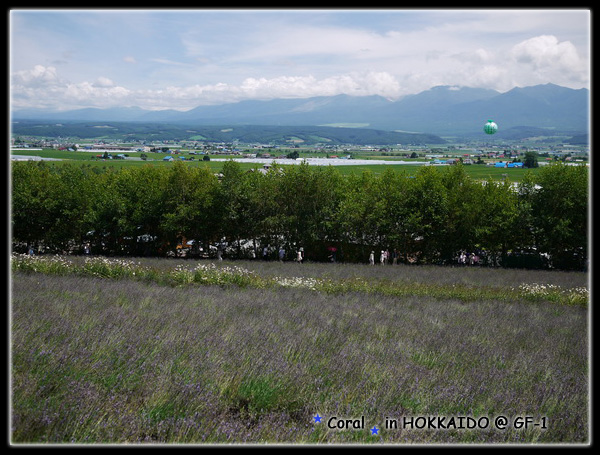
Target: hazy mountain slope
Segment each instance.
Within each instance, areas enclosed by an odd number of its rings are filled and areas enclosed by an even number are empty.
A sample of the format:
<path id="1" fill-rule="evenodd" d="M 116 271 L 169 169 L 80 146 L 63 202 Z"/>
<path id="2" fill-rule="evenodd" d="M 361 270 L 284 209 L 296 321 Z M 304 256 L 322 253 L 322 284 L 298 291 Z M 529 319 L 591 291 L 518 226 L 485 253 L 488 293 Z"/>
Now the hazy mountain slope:
<path id="1" fill-rule="evenodd" d="M 199 106 L 186 112 L 173 110 L 149 111 L 138 108 L 88 109 L 60 113 L 35 110 L 12 112 L 13 120 L 24 119 L 62 120 L 167 122 L 177 124 L 214 125 L 218 124 L 299 126 L 312 125 L 345 125 L 349 124 L 376 129 L 418 132 L 440 135 L 478 135 L 487 119 L 492 119 L 498 124 L 501 131 L 516 126 L 525 126 L 587 133 L 589 124 L 589 89 L 576 90 L 550 84 L 529 87 L 516 88 L 504 93 L 478 88 L 441 86 L 395 101 L 391 101 L 379 96 L 364 96 L 360 97 L 344 95 L 298 99 L 250 100 L 214 106 Z"/>

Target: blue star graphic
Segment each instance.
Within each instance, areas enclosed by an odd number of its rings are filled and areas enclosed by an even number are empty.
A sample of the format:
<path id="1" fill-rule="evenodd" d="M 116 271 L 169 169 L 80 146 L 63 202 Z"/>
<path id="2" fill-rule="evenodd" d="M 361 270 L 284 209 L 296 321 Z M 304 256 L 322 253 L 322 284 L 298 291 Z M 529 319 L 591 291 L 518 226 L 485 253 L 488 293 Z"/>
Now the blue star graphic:
<path id="1" fill-rule="evenodd" d="M 378 434 L 379 429 L 375 426 L 371 429 L 372 435 L 374 435 Z"/>
<path id="2" fill-rule="evenodd" d="M 321 422 L 321 416 L 318 415 L 318 414 L 313 418 L 315 419 L 315 423 L 320 422 Z"/>

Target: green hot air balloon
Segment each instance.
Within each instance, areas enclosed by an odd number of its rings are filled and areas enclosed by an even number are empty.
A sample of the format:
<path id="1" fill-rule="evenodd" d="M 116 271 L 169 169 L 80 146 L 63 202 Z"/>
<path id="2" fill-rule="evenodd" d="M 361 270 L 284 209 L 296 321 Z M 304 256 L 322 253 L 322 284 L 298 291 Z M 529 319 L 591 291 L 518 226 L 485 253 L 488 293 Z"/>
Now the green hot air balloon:
<path id="1" fill-rule="evenodd" d="M 497 132 L 498 128 L 497 124 L 492 121 L 493 120 L 488 120 L 488 121 L 484 126 L 484 130 L 486 134 L 494 134 Z"/>

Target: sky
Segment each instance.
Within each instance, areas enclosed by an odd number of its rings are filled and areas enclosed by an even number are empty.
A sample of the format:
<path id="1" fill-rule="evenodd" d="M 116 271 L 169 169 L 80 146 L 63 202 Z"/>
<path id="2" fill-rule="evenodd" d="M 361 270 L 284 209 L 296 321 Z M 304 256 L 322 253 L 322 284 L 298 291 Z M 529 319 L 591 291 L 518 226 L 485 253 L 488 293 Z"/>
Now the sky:
<path id="1" fill-rule="evenodd" d="M 221 104 L 251 99 L 298 98 L 344 94 L 360 96 L 379 95 L 394 100 L 441 85 L 479 87 L 505 92 L 513 88 L 550 83 L 572 88 L 591 88 L 591 12 L 586 9 L 479 10 L 383 9 L 146 9 L 14 9 L 9 11 L 9 43 L 10 101 L 12 110 L 36 108 L 63 110 L 85 108 L 138 107 L 151 110 L 165 109 L 188 110 L 200 105 Z"/>

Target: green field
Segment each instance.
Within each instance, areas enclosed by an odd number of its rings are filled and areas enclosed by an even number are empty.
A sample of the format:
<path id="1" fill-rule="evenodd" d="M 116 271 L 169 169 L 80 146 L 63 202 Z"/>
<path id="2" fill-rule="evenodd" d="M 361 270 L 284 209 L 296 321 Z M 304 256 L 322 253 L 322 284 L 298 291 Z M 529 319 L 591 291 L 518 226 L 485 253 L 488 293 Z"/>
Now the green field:
<path id="1" fill-rule="evenodd" d="M 45 158 L 52 158 L 62 160 L 51 162 L 58 164 L 76 161 L 98 167 L 124 167 L 150 165 L 155 166 L 170 166 L 173 162 L 166 162 L 162 160 L 166 155 L 162 153 L 146 153 L 147 157 L 145 161 L 140 159 L 141 152 L 128 152 L 129 158 L 124 160 L 114 159 L 96 159 L 96 152 L 74 152 L 45 149 L 40 151 L 23 149 L 24 150 L 14 150 L 10 153 L 14 155 L 38 156 Z M 465 170 L 469 176 L 475 179 L 486 179 L 491 178 L 497 180 L 502 179 L 506 176 L 510 181 L 519 182 L 527 171 L 536 173 L 540 168 L 528 169 L 512 169 L 496 168 L 484 165 L 464 165 Z M 379 175 L 389 169 L 413 175 L 423 165 L 372 164 L 374 165 L 341 165 L 335 167 L 343 174 L 354 174 L 369 171 Z M 181 155 L 173 155 L 174 160 L 179 160 L 182 155 L 188 158 L 193 157 L 194 161 L 185 161 L 192 166 L 206 166 L 218 173 L 223 167 L 223 161 L 202 161 L 202 155 L 193 156 L 185 153 Z M 366 154 L 362 154 L 356 158 L 365 159 L 379 159 L 384 158 L 390 161 L 396 161 L 402 158 L 392 157 L 384 157 Z M 261 164 L 240 162 L 242 169 L 247 170 L 263 167 Z M 308 156 L 315 157 L 325 157 L 327 153 L 301 152 L 301 158 Z M 227 156 L 213 155 L 212 158 L 227 158 Z M 447 167 L 441 165 L 440 170 Z M 409 161 L 405 157 L 401 160 Z"/>

